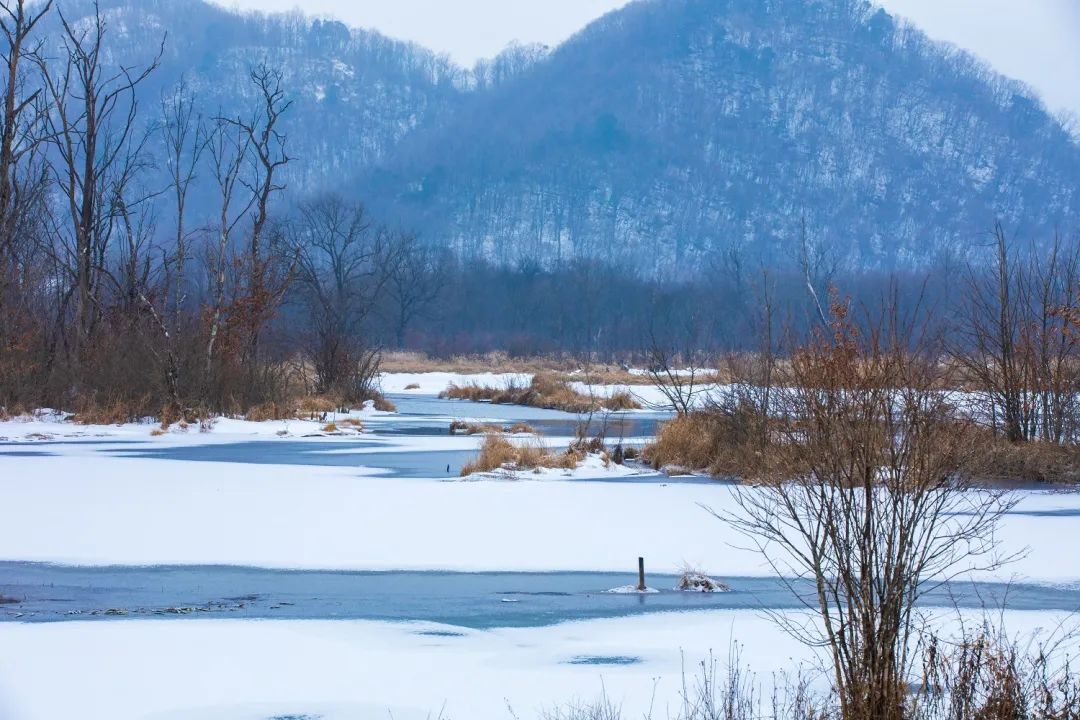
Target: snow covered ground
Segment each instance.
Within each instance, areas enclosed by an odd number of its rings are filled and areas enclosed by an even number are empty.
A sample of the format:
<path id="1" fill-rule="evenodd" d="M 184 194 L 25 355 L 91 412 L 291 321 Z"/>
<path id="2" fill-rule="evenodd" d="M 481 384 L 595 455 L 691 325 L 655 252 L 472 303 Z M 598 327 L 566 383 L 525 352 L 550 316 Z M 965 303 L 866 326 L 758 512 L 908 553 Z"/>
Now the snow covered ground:
<path id="1" fill-rule="evenodd" d="M 762 556 L 742 548 L 742 539 L 703 508 L 723 510 L 733 507 L 730 489 L 722 484 L 538 481 L 506 482 L 496 477 L 468 482 L 383 477 L 357 463 L 356 467 L 318 467 L 181 461 L 113 456 L 99 444 L 17 446 L 12 455 L 0 448 L 0 559 L 96 565 L 225 564 L 283 568 L 494 570 L 627 570 L 643 554 L 656 571 L 673 573 L 688 563 L 721 577 L 770 574 Z M 1047 582 L 1080 582 L 1080 555 L 1061 552 L 1061 540 L 1080 529 L 1080 495 L 1027 491 L 1016 509 L 1005 518 L 1000 532 L 1004 549 L 1028 554 L 1004 570 L 982 577 Z M 408 448 L 477 447 L 478 438 L 405 438 L 383 441 L 403 454 Z M 558 480 L 558 472 L 541 478 Z"/>
<path id="2" fill-rule="evenodd" d="M 793 659 L 806 653 L 754 613 L 683 613 L 642 618 L 568 623 L 556 627 L 478 631 L 429 624 L 301 621 L 134 621 L 111 623 L 0 624 L 0 717 L 21 720 L 53 720 L 78 717 L 87 720 L 265 720 L 282 716 L 328 720 L 460 718 L 512 718 L 507 705 L 523 720 L 534 718 L 545 708 L 575 700 L 595 700 L 603 691 L 635 718 L 648 707 L 656 690 L 658 717 L 668 717 L 665 706 L 677 701 L 684 655 L 689 671 L 713 649 L 726 660 L 730 638 L 753 638 L 742 658 L 766 677 L 773 671 L 794 667 Z M 593 665 L 602 658 L 631 664 Z M 62 678 L 62 693 L 55 685 Z"/>
<path id="3" fill-rule="evenodd" d="M 771 575 L 767 562 L 704 508 L 732 509 L 731 490 L 722 483 L 684 483 L 658 478 L 625 477 L 595 461 L 579 472 L 471 478 L 404 476 L 365 463 L 365 457 L 475 453 L 481 439 L 448 435 L 442 423 L 468 407 L 480 417 L 484 407 L 430 401 L 431 413 L 400 416 L 360 411 L 364 435 L 322 437 L 322 422 L 257 423 L 220 419 L 208 433 L 194 427 L 153 437 L 154 424 L 84 427 L 52 418 L 0 425 L 0 560 L 89 565 L 224 565 L 319 569 L 501 571 L 635 571 L 637 556 L 645 556 L 651 572 L 673 573 L 690 564 L 719 579 Z M 652 615 L 571 623 L 542 628 L 479 631 L 369 622 L 194 620 L 32 624 L 0 622 L 0 720 L 52 718 L 189 720 L 263 720 L 278 717 L 366 718 L 392 712 L 395 719 L 447 717 L 508 718 L 507 701 L 523 720 L 560 701 L 595 698 L 603 689 L 632 716 L 646 709 L 655 692 L 658 718 L 677 700 L 683 657 L 689 669 L 712 649 L 724 660 L 733 637 L 745 644 L 743 660 L 765 678 L 808 654 L 754 612 L 719 611 Z M 1063 541 L 1080 531 L 1080 495 L 1027 490 L 1000 530 L 1004 550 L 1028 552 L 1017 562 L 982 579 L 1080 584 L 1080 555 L 1063 551 Z M 251 459 L 238 462 L 132 457 L 131 450 L 236 445 Z M 384 378 L 384 389 L 430 397 L 461 376 L 428 374 Z M 301 442 L 338 457 L 340 464 L 266 463 L 266 457 Z M 1054 613 L 1010 613 L 1018 628 L 1057 624 Z"/>
<path id="4" fill-rule="evenodd" d="M 630 718 L 641 717 L 651 708 L 654 718 L 677 717 L 684 669 L 691 688 L 700 662 L 713 655 L 722 671 L 733 647 L 738 647 L 741 664 L 752 669 L 767 698 L 776 677 L 793 677 L 800 669 L 821 688 L 820 658 L 791 639 L 758 612 L 723 612 L 681 613 L 560 624 L 554 627 L 476 631 L 432 624 L 316 621 L 134 621 L 107 623 L 0 624 L 0 718 L 7 720 L 130 720 L 266 720 L 289 717 L 334 720 L 461 718 L 537 718 L 543 710 L 574 701 L 594 701 L 603 693 Z M 1010 632 L 1025 638 L 1040 629 L 1049 634 L 1069 620 L 1058 614 L 1009 612 L 1003 618 Z"/>

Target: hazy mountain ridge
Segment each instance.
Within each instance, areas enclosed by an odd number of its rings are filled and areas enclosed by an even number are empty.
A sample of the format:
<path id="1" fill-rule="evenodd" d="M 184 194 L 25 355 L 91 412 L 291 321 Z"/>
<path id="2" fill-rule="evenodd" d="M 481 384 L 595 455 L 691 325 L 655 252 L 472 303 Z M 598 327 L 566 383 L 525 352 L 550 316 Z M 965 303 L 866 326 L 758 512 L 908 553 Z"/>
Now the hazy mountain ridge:
<path id="1" fill-rule="evenodd" d="M 401 178 L 422 178 L 422 192 L 396 198 L 402 217 L 425 215 L 429 233 L 447 236 L 457 247 L 511 261 L 523 258 L 554 259 L 579 254 L 625 259 L 644 267 L 676 270 L 731 249 L 750 259 L 792 256 L 804 214 L 811 236 L 863 266 L 919 265 L 941 252 L 966 251 L 998 218 L 1024 234 L 1048 234 L 1055 226 L 1066 227 L 1076 207 L 1077 147 L 1069 136 L 1019 84 L 1000 78 L 964 53 L 935 44 L 861 0 L 833 0 L 802 3 L 762 0 L 654 0 L 634 4 L 597 22 L 511 84 L 462 107 L 451 121 L 408 138 L 393 158 Z"/>
<path id="2" fill-rule="evenodd" d="M 506 262 L 553 263 L 583 255 L 633 264 L 647 274 L 677 274 L 722 255 L 748 262 L 787 260 L 795 254 L 803 216 L 811 239 L 862 267 L 920 266 L 942 253 L 967 252 L 999 216 L 1010 229 L 1033 237 L 1072 227 L 1080 178 L 1080 150 L 1057 121 L 1019 85 L 995 75 L 965 53 L 934 43 L 861 0 L 643 0 L 602 18 L 550 53 L 522 46 L 469 72 L 417 46 L 294 13 L 237 15 L 199 0 L 107 0 L 111 52 L 128 63 L 149 60 L 168 29 L 163 67 L 144 91 L 144 107 L 153 108 L 162 91 L 184 76 L 199 94 L 206 116 L 235 113 L 253 101 L 246 70 L 263 60 L 282 69 L 293 104 L 285 124 L 292 162 L 288 174 L 292 199 L 327 188 L 366 199 L 381 217 L 418 231 L 427 241 Z M 69 18 L 90 6 L 81 0 L 62 5 Z"/>

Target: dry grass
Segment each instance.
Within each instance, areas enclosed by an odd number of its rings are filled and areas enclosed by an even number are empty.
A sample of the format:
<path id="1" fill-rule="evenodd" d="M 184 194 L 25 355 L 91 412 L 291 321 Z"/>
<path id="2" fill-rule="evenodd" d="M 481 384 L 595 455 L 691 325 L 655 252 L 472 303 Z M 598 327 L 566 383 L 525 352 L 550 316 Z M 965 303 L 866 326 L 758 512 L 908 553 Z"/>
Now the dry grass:
<path id="1" fill-rule="evenodd" d="M 339 432 L 339 426 L 334 422 L 330 422 L 323 426 L 322 431 L 328 433 L 335 433 Z"/>
<path id="2" fill-rule="evenodd" d="M 286 408 L 275 402 L 268 402 L 256 405 L 248 409 L 245 417 L 248 421 L 257 422 L 263 422 L 291 418 L 296 415 L 294 410 Z"/>
<path id="3" fill-rule="evenodd" d="M 498 426 L 487 424 L 470 423 L 463 421 L 453 421 L 450 426 L 450 434 L 455 435 L 463 434 L 466 435 L 497 434 L 502 432 L 502 428 Z"/>
<path id="4" fill-rule="evenodd" d="M 283 402 L 269 402 L 250 407 L 244 417 L 253 422 L 300 419 L 327 421 L 327 415 L 340 411 L 344 406 L 340 400 L 331 396 L 304 396 L 293 401 Z M 375 409 L 387 412 L 396 412 L 396 406 L 381 395 L 377 395 L 372 398 Z"/>
<path id="5" fill-rule="evenodd" d="M 655 442 L 644 449 L 643 459 L 657 469 L 673 466 L 700 471 L 707 471 L 720 464 L 722 451 L 728 440 L 728 427 L 721 417 L 708 413 L 694 413 L 689 415 L 677 417 L 661 426 Z"/>
<path id="6" fill-rule="evenodd" d="M 384 396 L 380 394 L 372 399 L 375 410 L 383 412 L 397 412 L 397 408 L 395 404 Z"/>
<path id="7" fill-rule="evenodd" d="M 641 373 L 631 373 L 626 366 L 616 363 L 593 363 L 570 358 L 539 357 L 525 358 L 512 358 L 504 353 L 496 352 L 483 355 L 461 356 L 443 359 L 429 357 L 421 353 L 405 352 L 397 352 L 384 354 L 380 368 L 383 373 L 418 373 L 445 372 L 463 374 L 494 373 L 519 373 L 526 374 L 549 373 L 565 381 L 581 381 L 605 385 L 629 385 L 646 386 L 652 384 L 651 378 Z M 710 374 L 709 379 L 716 379 Z"/>
<path id="8" fill-rule="evenodd" d="M 77 409 L 73 418 L 74 422 L 85 425 L 120 425 L 137 421 L 151 414 L 155 411 L 149 410 L 150 398 L 143 398 L 136 400 L 120 399 L 102 402 L 84 401 Z"/>
<path id="9" fill-rule="evenodd" d="M 772 438 L 786 425 L 771 419 L 766 429 L 761 415 L 751 408 L 740 405 L 733 410 L 713 408 L 679 416 L 660 426 L 656 440 L 642 451 L 642 459 L 658 470 L 663 469 L 669 474 L 686 474 L 706 472 L 715 477 L 732 477 L 751 482 L 758 480 L 763 459 L 768 451 L 763 436 L 766 430 Z"/>
<path id="10" fill-rule="evenodd" d="M 554 453 L 539 443 L 515 444 L 499 434 L 488 434 L 477 457 L 462 468 L 461 475 L 463 477 L 477 473 L 490 472 L 501 470 L 530 470 L 543 468 L 554 469 L 574 469 L 582 459 L 582 455 L 569 451 L 561 453 Z"/>
<path id="11" fill-rule="evenodd" d="M 408 391 L 421 389 L 421 385 L 418 383 L 409 383 L 404 389 Z"/>
<path id="12" fill-rule="evenodd" d="M 305 396 L 298 401 L 297 406 L 298 412 L 312 415 L 316 415 L 328 413 L 338 410 L 341 406 L 339 399 L 326 396 Z"/>
<path id="13" fill-rule="evenodd" d="M 1080 483 L 1080 446 L 1059 444 L 1041 441 L 1031 441 L 1024 443 L 1011 443 L 994 435 L 989 431 L 983 431 L 973 439 L 979 450 L 967 471 L 974 480 L 982 482 L 1004 482 L 1070 484 Z"/>
<path id="14" fill-rule="evenodd" d="M 640 405 L 630 392 L 624 391 L 618 391 L 605 400 L 603 404 L 605 409 L 613 411 L 620 411 L 641 409 Z"/>
<path id="15" fill-rule="evenodd" d="M 526 423 L 520 422 L 510 426 L 502 427 L 490 424 L 485 424 L 471 423 L 458 420 L 451 423 L 449 431 L 451 435 L 456 435 L 460 434 L 469 435 L 492 434 L 523 434 L 538 435 L 539 433 Z"/>
<path id="16" fill-rule="evenodd" d="M 518 405 L 557 410 L 579 414 L 589 413 L 604 409 L 616 411 L 641 408 L 628 392 L 620 392 L 609 398 L 588 396 L 575 390 L 566 379 L 549 372 L 540 372 L 535 375 L 529 385 L 524 387 L 511 383 L 502 388 L 498 388 L 476 384 L 452 385 L 439 396 L 443 398 L 510 405 Z"/>

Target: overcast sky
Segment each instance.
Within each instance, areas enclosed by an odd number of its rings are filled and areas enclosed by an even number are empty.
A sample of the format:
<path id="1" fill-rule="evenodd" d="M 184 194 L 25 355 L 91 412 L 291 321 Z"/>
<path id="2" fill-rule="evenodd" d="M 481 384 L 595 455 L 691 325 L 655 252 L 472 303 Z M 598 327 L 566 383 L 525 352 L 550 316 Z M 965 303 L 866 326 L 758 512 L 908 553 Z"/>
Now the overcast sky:
<path id="1" fill-rule="evenodd" d="M 229 7 L 287 10 L 299 6 L 311 13 L 334 15 L 352 25 L 378 29 L 389 36 L 412 40 L 437 51 L 448 53 L 461 64 L 470 66 L 479 58 L 492 56 L 513 40 L 557 44 L 603 13 L 625 4 L 625 0 L 220 0 Z M 1080 0 L 879 0 L 889 11 L 909 17 L 933 37 L 955 43 L 983 57 L 1003 73 L 1029 83 L 1039 91 L 1053 110 L 1069 109 L 1080 116 Z"/>

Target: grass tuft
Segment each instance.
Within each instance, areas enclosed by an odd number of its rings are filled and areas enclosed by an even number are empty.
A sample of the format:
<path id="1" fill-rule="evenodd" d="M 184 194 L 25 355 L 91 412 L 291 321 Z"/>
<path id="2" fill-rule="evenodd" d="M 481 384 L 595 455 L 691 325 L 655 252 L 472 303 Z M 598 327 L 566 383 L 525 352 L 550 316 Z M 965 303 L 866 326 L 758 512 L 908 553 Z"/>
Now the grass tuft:
<path id="1" fill-rule="evenodd" d="M 538 372 L 527 387 L 510 382 L 502 388 L 471 384 L 459 385 L 453 384 L 440 394 L 440 398 L 525 406 L 557 410 L 579 414 L 589 413 L 604 409 L 614 411 L 640 409 L 640 404 L 626 391 L 617 392 L 611 397 L 590 397 L 574 389 L 568 381 L 550 372 Z"/>
<path id="2" fill-rule="evenodd" d="M 500 470 L 574 469 L 584 456 L 579 453 L 571 451 L 560 453 L 554 453 L 540 443 L 515 444 L 499 434 L 487 434 L 478 456 L 462 468 L 461 475 L 463 477 L 478 473 L 492 472 Z"/>

